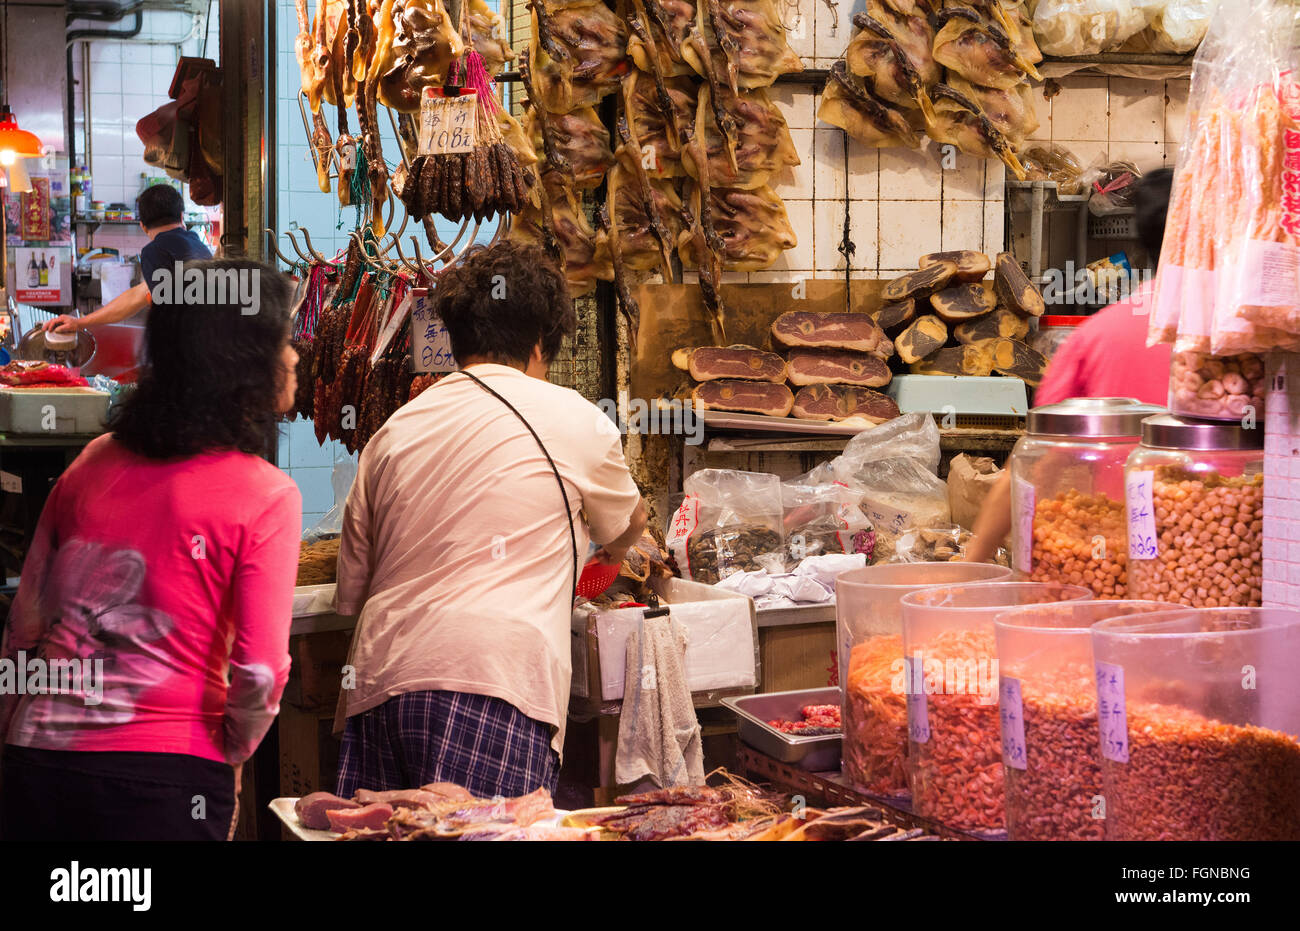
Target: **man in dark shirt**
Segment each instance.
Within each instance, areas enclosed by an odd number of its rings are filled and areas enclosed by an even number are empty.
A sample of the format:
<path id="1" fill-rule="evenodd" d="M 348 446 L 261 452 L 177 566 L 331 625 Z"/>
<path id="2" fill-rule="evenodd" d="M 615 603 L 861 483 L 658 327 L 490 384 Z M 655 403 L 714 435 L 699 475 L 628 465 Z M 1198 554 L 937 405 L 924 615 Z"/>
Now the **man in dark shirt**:
<path id="1" fill-rule="evenodd" d="M 169 185 L 161 184 L 147 187 L 136 201 L 137 218 L 150 240 L 139 253 L 143 280 L 97 310 L 83 317 L 61 315 L 46 322 L 43 327 L 47 332 L 53 329 L 62 333 L 71 333 L 93 326 L 119 322 L 132 316 L 152 303 L 150 291 L 155 282 L 155 271 L 171 274 L 177 262 L 193 259 L 211 259 L 211 253 L 198 236 L 183 225 L 184 202 L 179 192 Z"/>

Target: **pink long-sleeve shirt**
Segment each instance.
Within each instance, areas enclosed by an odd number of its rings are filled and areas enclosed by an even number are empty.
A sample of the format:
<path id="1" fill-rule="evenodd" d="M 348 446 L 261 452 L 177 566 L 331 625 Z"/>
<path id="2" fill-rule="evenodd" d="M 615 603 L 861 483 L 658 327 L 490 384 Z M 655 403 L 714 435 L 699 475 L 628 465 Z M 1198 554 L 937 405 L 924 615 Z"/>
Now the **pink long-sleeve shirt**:
<path id="1" fill-rule="evenodd" d="M 268 462 L 237 451 L 213 452 L 182 460 L 154 461 L 131 453 L 109 435 L 95 439 L 57 481 L 42 512 L 0 648 L 0 734 L 9 745 L 79 751 L 142 751 L 186 754 L 234 764 L 249 758 L 273 721 L 289 671 L 288 638 L 299 545 L 302 498 L 291 479 Z M 55 674 L 56 661 L 82 661 Z M 45 686 L 34 676 L 46 672 Z"/>

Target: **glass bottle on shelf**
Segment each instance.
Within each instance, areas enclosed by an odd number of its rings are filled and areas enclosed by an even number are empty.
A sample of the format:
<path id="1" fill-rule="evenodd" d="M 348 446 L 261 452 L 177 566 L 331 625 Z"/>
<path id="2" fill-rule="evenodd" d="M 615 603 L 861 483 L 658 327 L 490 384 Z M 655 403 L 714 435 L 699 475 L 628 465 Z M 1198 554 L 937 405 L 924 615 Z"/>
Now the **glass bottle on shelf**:
<path id="1" fill-rule="evenodd" d="M 39 267 L 39 285 L 43 287 L 47 286 L 49 282 L 49 276 L 48 265 L 43 254 L 41 260 Z"/>
<path id="2" fill-rule="evenodd" d="M 40 272 L 39 267 L 36 262 L 35 254 L 33 253 L 30 258 L 29 265 L 27 269 L 27 283 L 28 287 L 38 287 L 40 283 Z"/>

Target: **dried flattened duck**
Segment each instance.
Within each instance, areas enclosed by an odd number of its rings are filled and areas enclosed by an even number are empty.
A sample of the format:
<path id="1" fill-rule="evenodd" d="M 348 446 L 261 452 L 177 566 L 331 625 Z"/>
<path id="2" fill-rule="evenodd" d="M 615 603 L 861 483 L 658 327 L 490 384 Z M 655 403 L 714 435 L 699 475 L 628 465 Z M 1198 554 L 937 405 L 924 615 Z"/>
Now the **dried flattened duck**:
<path id="1" fill-rule="evenodd" d="M 954 145 L 962 152 L 982 158 L 997 158 L 1003 161 L 1019 180 L 1024 180 L 1026 173 L 1016 154 L 1012 139 L 999 130 L 974 101 L 947 85 L 939 85 L 933 91 L 934 118 L 927 123 L 927 132 L 937 143 Z"/>
<path id="2" fill-rule="evenodd" d="M 954 73 L 949 73 L 945 83 L 953 90 L 964 96 L 977 105 L 993 126 L 1006 137 L 1014 147 L 1018 148 L 1040 125 L 1033 103 L 1033 89 L 1026 81 L 1008 89 L 1000 89 L 972 84 Z"/>
<path id="3" fill-rule="evenodd" d="M 555 171 L 546 171 L 542 179 L 549 208 L 549 221 L 562 253 L 565 274 L 573 297 L 591 293 L 598 279 L 612 281 L 614 274 L 606 237 L 592 226 L 573 194 Z M 543 222 L 543 207 L 525 209 L 512 224 L 509 236 L 512 240 L 545 245 L 545 226 Z"/>
<path id="4" fill-rule="evenodd" d="M 681 199 L 671 182 L 651 178 L 645 173 L 635 147 L 625 144 L 617 151 L 617 162 L 608 177 L 607 200 L 611 207 L 611 220 L 614 234 L 620 239 L 623 262 L 628 269 L 634 271 L 660 270 L 667 282 L 672 282 L 671 252 L 681 233 Z"/>
<path id="5" fill-rule="evenodd" d="M 622 91 L 623 109 L 631 132 L 642 152 L 645 169 L 652 178 L 680 177 L 685 173 L 680 156 L 682 136 L 693 132 L 696 104 L 696 84 L 688 77 L 667 78 L 664 83 L 671 115 L 665 114 L 653 78 L 643 71 L 633 68 L 624 79 Z"/>
<path id="6" fill-rule="evenodd" d="M 609 132 L 601 122 L 594 108 L 584 107 L 562 114 L 551 113 L 541 114 L 533 107 L 525 114 L 524 127 L 530 138 L 534 151 L 545 145 L 542 122 L 546 123 L 546 132 L 551 133 L 551 141 L 571 176 L 576 191 L 597 188 L 614 162 Z"/>
<path id="7" fill-rule="evenodd" d="M 884 27 L 904 52 L 920 78 L 922 84 L 928 87 L 938 83 L 942 76 L 942 69 L 933 56 L 935 33 L 930 21 L 931 12 L 929 4 L 922 2 L 902 2 L 898 0 L 867 0 L 866 14 Z"/>
<path id="8" fill-rule="evenodd" d="M 699 89 L 695 128 L 705 143 L 712 183 L 720 187 L 752 189 L 764 186 L 772 174 L 801 163 L 783 115 L 761 88 L 734 94 L 724 84 L 713 91 L 706 85 Z M 736 138 L 734 147 L 727 146 L 728 141 L 718 129 L 713 103 L 715 92 L 721 99 L 718 106 L 734 120 Z M 698 170 L 689 148 L 683 155 L 683 165 L 689 176 L 698 177 Z"/>
<path id="9" fill-rule="evenodd" d="M 616 91 L 626 71 L 627 25 L 600 0 L 581 3 L 560 4 L 553 0 L 531 0 L 533 37 L 528 51 L 537 103 L 554 113 L 567 113 L 579 107 L 593 106 L 606 96 Z"/>
<path id="10" fill-rule="evenodd" d="M 379 69 L 378 100 L 397 111 L 412 112 L 419 110 L 420 97 L 425 87 L 441 87 L 450 64 L 464 53 L 465 47 L 460 35 L 440 0 L 397 0 L 391 8 L 392 39 L 387 48 L 386 66 Z M 379 27 L 382 42 L 389 20 L 385 20 Z"/>
<path id="11" fill-rule="evenodd" d="M 652 73 L 657 68 L 664 78 L 693 74 L 691 66 L 684 59 L 682 48 L 695 24 L 697 16 L 696 4 L 687 0 L 633 0 L 629 21 L 628 53 L 636 67 L 647 73 Z M 640 20 L 644 27 L 640 27 L 635 20 Z"/>
<path id="12" fill-rule="evenodd" d="M 802 71 L 802 62 L 790 47 L 774 0 L 700 0 L 697 6 L 696 27 L 706 39 L 704 49 L 697 43 L 685 42 L 682 55 L 699 76 L 709 77 L 715 68 L 722 68 L 728 85 L 734 90 L 771 86 L 779 75 Z"/>
<path id="13" fill-rule="evenodd" d="M 922 119 L 920 111 L 907 111 L 916 116 L 909 116 L 880 99 L 856 76 L 848 72 L 844 60 L 834 62 L 822 96 L 817 115 L 818 119 L 845 130 L 852 137 L 870 147 L 878 148 L 903 147 L 915 149 L 920 146 L 919 125 Z"/>
<path id="14" fill-rule="evenodd" d="M 845 52 L 844 59 L 849 71 L 865 80 L 880 99 L 899 108 L 927 110 L 930 106 L 927 85 L 901 46 L 885 26 L 865 13 L 854 14 L 853 23 L 859 30 L 852 38 Z"/>
<path id="15" fill-rule="evenodd" d="M 482 0 L 467 0 L 468 5 L 465 9 L 469 19 L 470 44 L 482 56 L 486 70 L 493 75 L 500 73 L 508 63 L 517 57 L 517 53 L 510 47 L 505 33 L 503 17 Z"/>
<path id="16" fill-rule="evenodd" d="M 935 61 L 974 84 L 1008 90 L 1023 82 L 1026 76 L 1035 80 L 1042 79 L 1034 64 L 1024 57 L 1003 28 L 973 8 L 961 6 L 943 10 L 934 18 L 940 29 L 934 40 L 933 53 Z"/>
<path id="17" fill-rule="evenodd" d="M 723 269 L 731 271 L 756 271 L 771 268 L 783 251 L 796 247 L 797 241 L 781 198 L 767 185 L 753 190 L 745 190 L 717 187 L 712 188 L 709 205 L 713 228 L 722 241 L 721 261 Z M 683 262 L 693 264 L 694 257 L 684 238 L 680 251 Z M 691 208 L 697 214 L 700 210 L 700 188 L 695 186 L 691 195 Z"/>

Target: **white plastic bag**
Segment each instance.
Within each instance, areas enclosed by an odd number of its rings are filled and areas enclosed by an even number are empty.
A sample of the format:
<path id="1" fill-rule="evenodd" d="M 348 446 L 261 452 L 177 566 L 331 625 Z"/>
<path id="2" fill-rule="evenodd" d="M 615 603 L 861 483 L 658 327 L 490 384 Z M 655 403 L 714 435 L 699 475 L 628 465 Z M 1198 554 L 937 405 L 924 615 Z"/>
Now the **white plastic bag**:
<path id="1" fill-rule="evenodd" d="M 1147 27 L 1153 15 L 1164 4 L 1159 0 L 1040 0 L 1034 12 L 1033 21 L 1034 33 L 1043 54 L 1055 56 L 1075 56 L 1096 54 L 1117 47 Z"/>
<path id="2" fill-rule="evenodd" d="M 1207 31 L 1217 0 L 1165 0 L 1161 8 L 1153 17 L 1151 23 L 1151 47 L 1154 52 L 1183 54 L 1193 51 L 1199 46 Z"/>

